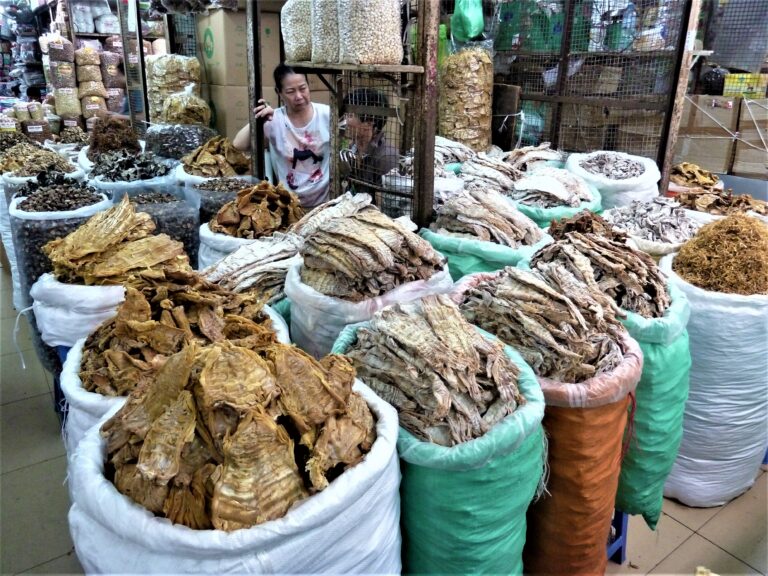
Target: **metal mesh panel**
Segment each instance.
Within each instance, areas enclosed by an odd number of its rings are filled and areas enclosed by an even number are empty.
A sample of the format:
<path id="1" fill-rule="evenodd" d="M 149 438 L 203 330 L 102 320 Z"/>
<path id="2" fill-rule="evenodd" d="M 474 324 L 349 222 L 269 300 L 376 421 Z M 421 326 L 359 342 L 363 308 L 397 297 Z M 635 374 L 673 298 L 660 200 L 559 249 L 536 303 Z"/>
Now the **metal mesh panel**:
<path id="1" fill-rule="evenodd" d="M 168 21 L 170 29 L 171 44 L 169 52 L 180 55 L 193 57 L 197 55 L 196 20 L 194 15 L 173 14 L 168 16 Z"/>
<path id="2" fill-rule="evenodd" d="M 768 43 L 765 38 L 768 27 L 768 3 L 764 0 L 731 0 L 716 10 L 715 22 L 712 28 L 712 48 L 714 52 L 708 60 L 730 69 L 749 72 L 759 72 L 768 58 Z"/>

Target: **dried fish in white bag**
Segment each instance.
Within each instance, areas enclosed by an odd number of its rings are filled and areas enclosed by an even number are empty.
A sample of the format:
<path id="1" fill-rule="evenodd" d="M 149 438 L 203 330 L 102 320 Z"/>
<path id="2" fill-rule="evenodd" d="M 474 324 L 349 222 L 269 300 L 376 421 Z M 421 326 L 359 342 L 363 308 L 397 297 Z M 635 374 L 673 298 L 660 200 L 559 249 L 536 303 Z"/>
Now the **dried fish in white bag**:
<path id="1" fill-rule="evenodd" d="M 566 170 L 552 167 L 539 168 L 534 174 L 527 175 L 514 183 L 514 187 L 507 194 L 513 200 L 526 205 L 547 208 L 560 206 L 579 207 L 582 203 L 593 201 L 593 195 L 585 181 L 579 177 Z"/>
<path id="2" fill-rule="evenodd" d="M 633 237 L 656 242 L 675 244 L 686 242 L 695 235 L 701 224 L 687 216 L 686 211 L 673 199 L 659 197 L 647 202 L 634 201 L 630 206 L 617 207 L 607 211 L 602 215 L 606 220 L 618 228 L 623 230 Z"/>

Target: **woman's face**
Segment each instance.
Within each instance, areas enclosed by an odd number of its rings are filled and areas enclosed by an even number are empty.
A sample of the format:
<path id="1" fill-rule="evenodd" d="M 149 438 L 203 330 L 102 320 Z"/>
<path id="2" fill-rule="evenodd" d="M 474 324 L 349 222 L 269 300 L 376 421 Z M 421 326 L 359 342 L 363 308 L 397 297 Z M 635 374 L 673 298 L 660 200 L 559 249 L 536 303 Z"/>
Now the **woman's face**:
<path id="1" fill-rule="evenodd" d="M 358 116 L 350 112 L 347 116 L 347 128 L 349 137 L 355 144 L 359 150 L 365 150 L 373 139 L 374 133 L 373 122 L 364 122 L 360 120 Z"/>
<path id="2" fill-rule="evenodd" d="M 310 90 L 305 76 L 301 74 L 289 74 L 282 79 L 282 88 L 279 92 L 282 99 L 288 109 L 289 113 L 296 113 L 302 111 L 307 107 L 311 105 Z"/>

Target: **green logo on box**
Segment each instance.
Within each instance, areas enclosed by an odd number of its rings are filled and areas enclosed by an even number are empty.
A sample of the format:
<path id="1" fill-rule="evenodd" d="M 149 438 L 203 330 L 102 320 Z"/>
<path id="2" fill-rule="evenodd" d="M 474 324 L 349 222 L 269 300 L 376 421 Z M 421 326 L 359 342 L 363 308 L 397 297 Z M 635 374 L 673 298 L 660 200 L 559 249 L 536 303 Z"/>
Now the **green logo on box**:
<path id="1" fill-rule="evenodd" d="M 204 33 L 203 44 L 203 49 L 205 56 L 209 59 L 213 58 L 214 50 L 214 43 L 213 34 L 211 28 L 207 28 Z"/>

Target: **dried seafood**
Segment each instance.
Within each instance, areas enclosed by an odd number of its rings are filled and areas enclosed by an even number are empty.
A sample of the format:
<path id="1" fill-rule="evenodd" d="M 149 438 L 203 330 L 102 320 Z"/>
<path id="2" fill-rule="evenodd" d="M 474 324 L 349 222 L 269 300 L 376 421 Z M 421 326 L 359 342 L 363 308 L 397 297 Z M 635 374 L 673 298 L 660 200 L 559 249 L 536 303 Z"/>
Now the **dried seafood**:
<path id="1" fill-rule="evenodd" d="M 182 158 L 185 172 L 193 175 L 207 177 L 226 177 L 245 174 L 250 171 L 250 163 L 243 153 L 236 149 L 227 138 L 220 136 L 215 136 L 204 144 Z"/>
<path id="2" fill-rule="evenodd" d="M 108 152 L 123 151 L 136 154 L 141 152 L 141 147 L 137 136 L 129 123 L 114 117 L 104 116 L 99 118 L 91 134 L 89 148 L 86 156 L 91 160 L 95 161 L 99 159 L 100 155 Z"/>
<path id="3" fill-rule="evenodd" d="M 68 173 L 76 171 L 76 167 L 55 152 L 43 148 L 34 143 L 22 142 L 0 152 L 0 173 L 9 173 L 19 177 L 34 176 L 41 172 L 55 171 Z"/>
<path id="4" fill-rule="evenodd" d="M 507 193 L 510 198 L 525 205 L 549 208 L 560 206 L 579 207 L 582 203 L 593 201 L 593 195 L 585 181 L 578 176 L 564 169 L 548 167 L 538 169 L 534 174 L 526 176 L 514 183 L 514 188 Z"/>
<path id="5" fill-rule="evenodd" d="M 447 164 L 464 162 L 474 156 L 475 152 L 467 146 L 436 134 L 435 139 L 435 165 L 439 167 L 443 167 Z"/>
<path id="6" fill-rule="evenodd" d="M 504 154 L 503 159 L 514 168 L 523 172 L 531 171 L 535 168 L 540 167 L 550 161 L 563 161 L 563 154 L 556 150 L 552 150 L 549 142 L 545 142 L 537 146 L 531 146 L 519 148 L 511 151 Z"/>
<path id="7" fill-rule="evenodd" d="M 190 343 L 207 344 L 228 341 L 238 346 L 258 351 L 277 342 L 270 320 L 262 311 L 263 301 L 256 296 L 235 294 L 207 281 L 195 272 L 169 272 L 165 278 L 147 281 L 137 289 L 128 286 L 125 300 L 120 306 L 115 317 L 103 324 L 88 337 L 83 350 L 80 377 L 86 390 L 109 396 L 123 396 L 152 379 L 168 358 Z"/>
<path id="8" fill-rule="evenodd" d="M 692 190 L 677 195 L 677 199 L 683 207 L 692 210 L 717 215 L 727 215 L 748 212 L 752 212 L 764 216 L 768 216 L 768 202 L 756 199 L 749 195 L 733 195 L 732 190 L 722 191 L 711 190 L 713 191 Z"/>
<path id="9" fill-rule="evenodd" d="M 106 152 L 99 155 L 91 172 L 91 177 L 101 176 L 102 180 L 108 182 L 128 182 L 152 179 L 167 175 L 171 170 L 169 166 L 159 160 L 151 153 L 133 153 L 123 150 Z"/>
<path id="10" fill-rule="evenodd" d="M 327 487 L 343 471 L 360 463 L 376 439 L 375 420 L 363 398 L 351 390 L 355 372 L 349 361 L 339 356 L 327 356 L 318 362 L 295 347 L 278 344 L 269 345 L 261 354 L 223 341 L 203 348 L 191 345 L 170 356 L 157 373 L 132 392 L 125 405 L 102 426 L 101 433 L 107 440 L 107 472 L 120 492 L 157 515 L 194 529 L 238 530 L 283 517 L 295 503 Z"/>
<path id="11" fill-rule="evenodd" d="M 569 218 L 564 218 L 558 221 L 553 221 L 549 228 L 549 233 L 552 238 L 556 240 L 561 240 L 566 239 L 567 233 L 576 232 L 583 234 L 595 234 L 621 243 L 625 243 L 627 239 L 627 234 L 615 227 L 608 221 L 602 217 L 588 210 L 584 210 Z"/>
<path id="12" fill-rule="evenodd" d="M 300 274 L 303 282 L 323 294 L 355 302 L 381 295 L 402 284 L 417 280 L 427 280 L 444 267 L 445 260 L 429 243 L 375 209 L 369 208 L 349 217 L 333 219 L 324 223 L 314 232 L 306 237 L 301 253 L 305 261 Z"/>
<path id="13" fill-rule="evenodd" d="M 484 240 L 515 248 L 522 245 L 530 246 L 541 240 L 544 235 L 540 228 L 529 218 L 520 212 L 500 194 L 491 190 L 484 192 L 474 191 L 464 192 L 450 199 L 437 210 L 437 218 L 430 228 L 440 234 Z"/>
<path id="14" fill-rule="evenodd" d="M 64 128 L 59 135 L 58 142 L 62 144 L 71 144 L 86 145 L 89 141 L 89 135 L 77 126 Z"/>
<path id="15" fill-rule="evenodd" d="M 624 353 L 621 335 L 624 329 L 618 321 L 608 298 L 591 290 L 574 276 L 566 267 L 556 262 L 540 263 L 536 270 L 529 271 L 508 267 L 468 286 L 461 296 L 460 309 L 468 321 L 494 334 L 501 340 L 518 350 L 537 375 L 560 381 L 577 383 L 601 373 L 612 370 L 622 362 Z"/>
<path id="16" fill-rule="evenodd" d="M 671 243 L 681 243 L 687 241 L 695 235 L 699 227 L 700 223 L 688 217 L 678 202 L 668 198 L 658 197 L 648 202 L 633 201 L 630 206 L 617 207 L 607 211 L 603 214 L 605 220 L 634 237 L 656 242 Z"/>
<path id="17" fill-rule="evenodd" d="M 606 238 L 592 233 L 567 232 L 564 237 L 538 251 L 534 256 L 531 262 L 533 268 L 552 262 L 558 263 L 596 294 L 607 295 L 619 308 L 637 313 L 646 318 L 661 318 L 671 303 L 666 284 L 666 279 L 652 258 L 647 254 L 634 249 L 622 241 Z"/>
<path id="18" fill-rule="evenodd" d="M 584 159 L 580 161 L 580 167 L 590 173 L 604 176 L 613 180 L 623 180 L 640 176 L 646 171 L 642 163 L 625 155 L 612 152 L 599 152 L 590 155 Z"/>
<path id="19" fill-rule="evenodd" d="M 352 216 L 370 205 L 372 200 L 371 196 L 367 194 L 359 194 L 353 195 L 348 192 L 343 195 L 318 206 L 303 216 L 296 224 L 292 225 L 288 231 L 305 237 L 313 233 L 321 226 L 327 222 L 335 218 L 342 218 Z"/>
<path id="20" fill-rule="evenodd" d="M 254 186 L 242 189 L 238 192 L 235 200 L 227 203 L 221 208 L 214 219 L 210 221 L 209 228 L 214 232 L 242 238 L 253 239 L 269 235 L 277 231 L 284 231 L 290 226 L 298 222 L 304 214 L 297 196 L 287 190 L 280 183 L 276 187 L 265 180 Z"/>
<path id="21" fill-rule="evenodd" d="M 362 379 L 385 400 L 395 406 L 402 426 L 417 437 L 444 446 L 452 446 L 481 437 L 500 421 L 526 403 L 517 386 L 519 369 L 505 353 L 503 344 L 483 336 L 463 318 L 456 305 L 446 296 L 428 296 L 415 303 L 390 306 L 375 314 L 368 328 L 360 328 L 357 333 L 357 342 L 347 353 Z"/>
<path id="22" fill-rule="evenodd" d="M 268 300 L 268 304 L 282 299 L 285 279 L 289 269 L 302 261 L 298 253 L 303 243 L 303 238 L 292 233 L 284 234 L 278 232 L 243 246 L 201 273 L 206 279 L 236 293 L 246 292 L 250 294 L 255 293 Z"/>
<path id="23" fill-rule="evenodd" d="M 479 153 L 463 163 L 461 169 L 461 177 L 465 182 L 468 188 L 475 184 L 482 190 L 489 188 L 505 193 L 513 189 L 516 181 L 523 174 L 502 160 L 493 158 L 484 153 Z"/>
<path id="24" fill-rule="evenodd" d="M 152 235 L 155 225 L 149 215 L 137 212 L 125 195 L 120 203 L 105 211 L 98 213 L 69 235 L 49 242 L 43 247 L 43 251 L 51 261 L 55 276 L 63 282 L 105 285 L 110 284 L 139 284 L 146 278 L 162 278 L 170 272 L 191 270 L 181 242 L 177 242 L 165 235 Z"/>
<path id="25" fill-rule="evenodd" d="M 713 189 L 719 182 L 719 178 L 717 174 L 706 170 L 693 163 L 685 162 L 673 166 L 670 175 L 670 181 L 681 186 L 699 188 L 707 190 Z"/>
<path id="26" fill-rule="evenodd" d="M 725 218 L 703 226 L 692 240 L 688 241 L 681 249 L 673 261 L 673 270 L 686 281 L 705 290 L 744 295 L 768 294 L 768 225 L 756 218 L 741 214 L 734 214 Z"/>

